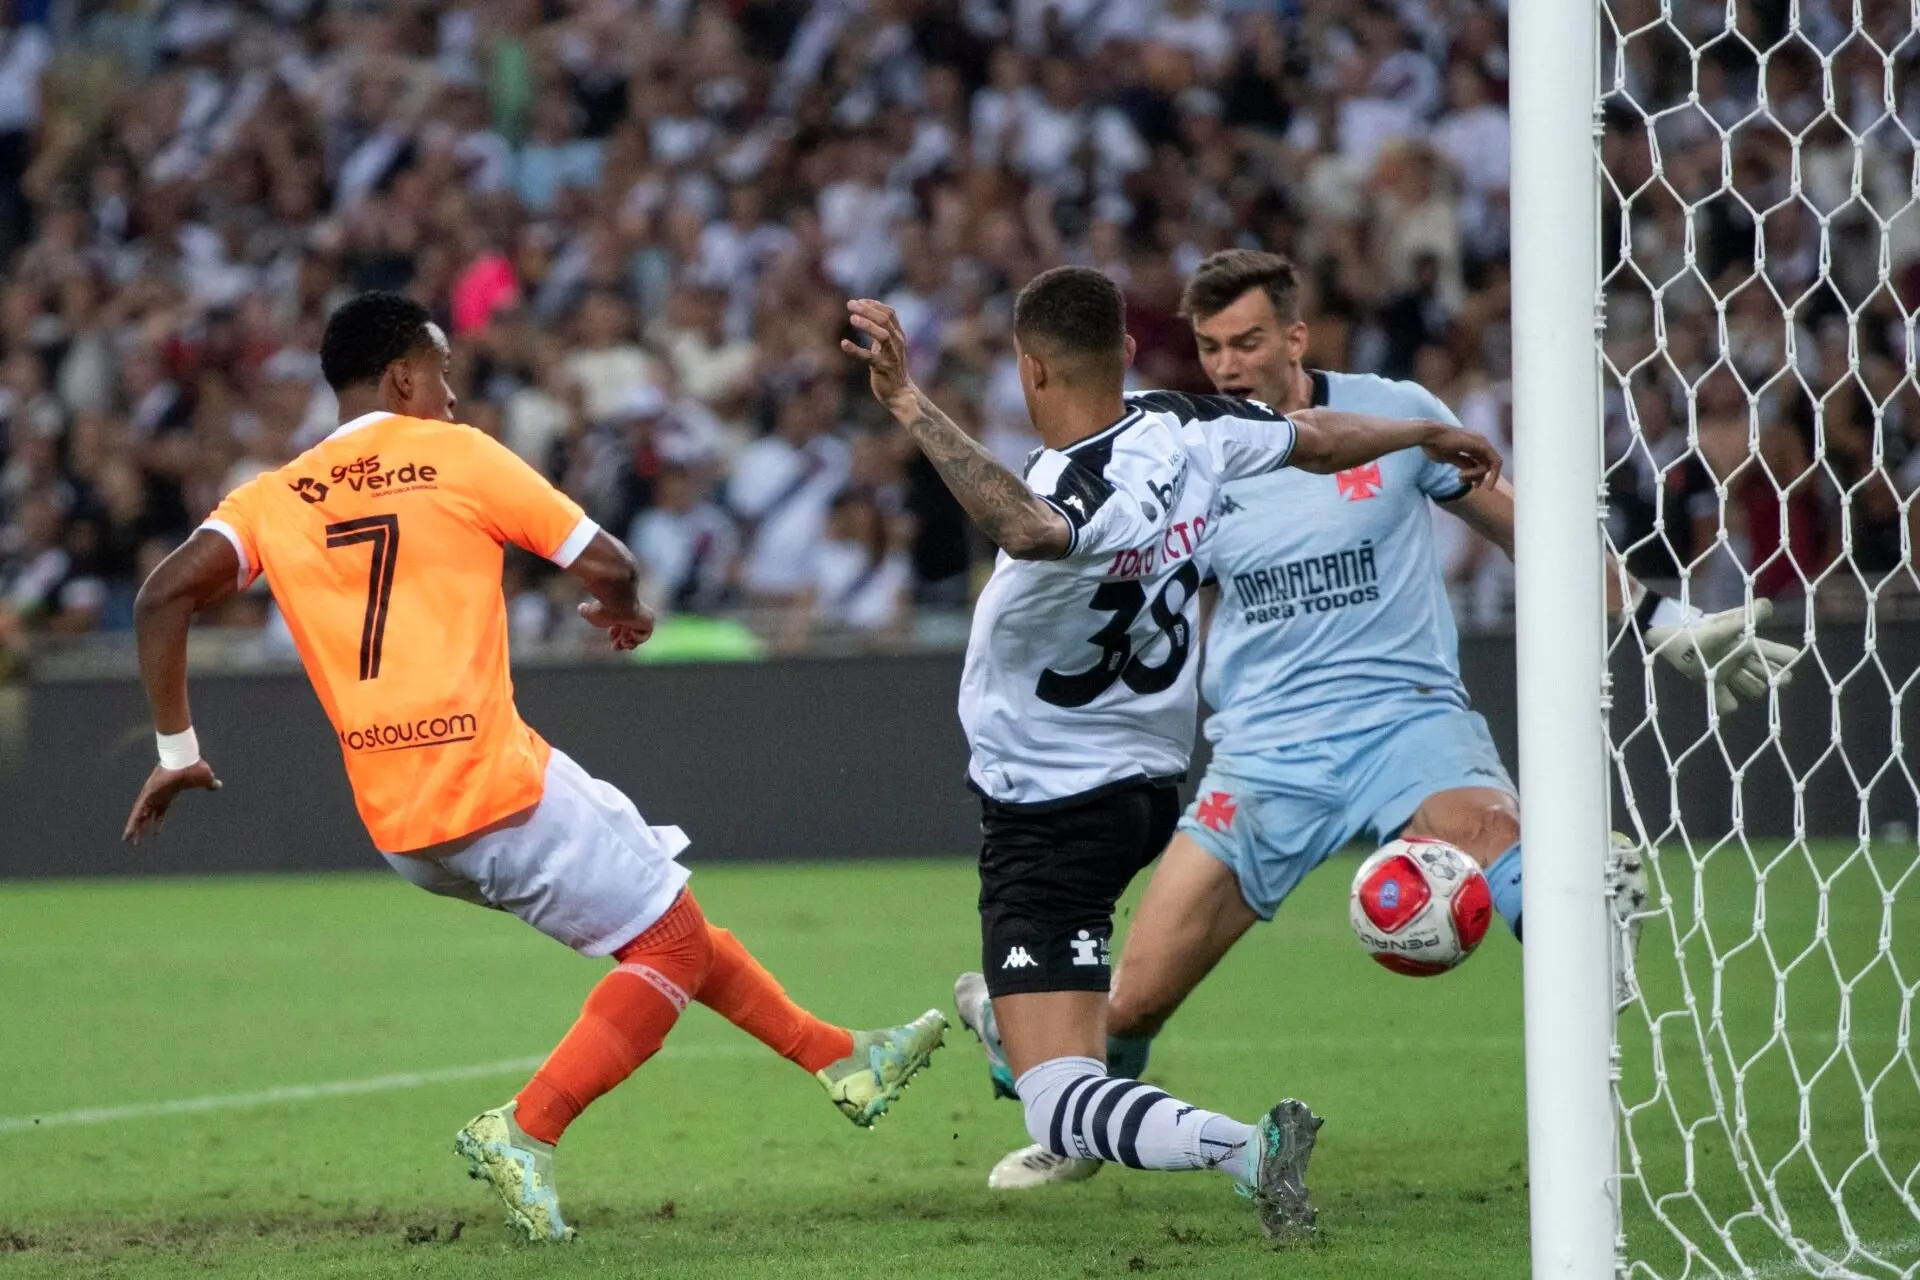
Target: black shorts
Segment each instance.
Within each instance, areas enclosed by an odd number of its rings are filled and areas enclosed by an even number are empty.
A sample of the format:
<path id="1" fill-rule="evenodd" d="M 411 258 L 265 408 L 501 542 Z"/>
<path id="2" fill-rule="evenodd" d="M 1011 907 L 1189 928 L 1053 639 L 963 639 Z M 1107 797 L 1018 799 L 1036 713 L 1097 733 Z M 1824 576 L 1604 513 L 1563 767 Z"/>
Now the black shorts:
<path id="1" fill-rule="evenodd" d="M 1176 786 L 1142 781 L 1068 807 L 1036 812 L 983 799 L 980 908 L 983 944 L 983 969 L 990 995 L 1061 991 L 1108 991 L 1111 979 L 1112 914 L 1117 900 L 1137 873 L 1161 853 L 1173 835 L 1181 808 Z"/>

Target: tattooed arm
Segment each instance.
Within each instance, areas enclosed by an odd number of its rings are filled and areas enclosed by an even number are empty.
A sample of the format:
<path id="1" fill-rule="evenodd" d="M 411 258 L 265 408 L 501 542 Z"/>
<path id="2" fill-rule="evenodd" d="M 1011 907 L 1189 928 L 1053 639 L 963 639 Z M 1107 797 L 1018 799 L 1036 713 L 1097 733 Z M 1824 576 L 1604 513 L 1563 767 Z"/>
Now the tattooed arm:
<path id="1" fill-rule="evenodd" d="M 868 366 L 873 393 L 900 421 L 974 522 L 999 547 L 1015 559 L 1054 559 L 1067 554 L 1073 538 L 1066 518 L 962 430 L 914 384 L 908 371 L 905 335 L 893 310 L 873 300 L 856 300 L 848 303 L 853 325 L 871 339 L 867 348 L 843 339 L 842 349 Z"/>
<path id="2" fill-rule="evenodd" d="M 963 507 L 988 538 L 1015 559 L 1054 559 L 1066 554 L 1071 539 L 1067 521 L 956 424 L 916 387 L 911 398 L 890 406 Z"/>

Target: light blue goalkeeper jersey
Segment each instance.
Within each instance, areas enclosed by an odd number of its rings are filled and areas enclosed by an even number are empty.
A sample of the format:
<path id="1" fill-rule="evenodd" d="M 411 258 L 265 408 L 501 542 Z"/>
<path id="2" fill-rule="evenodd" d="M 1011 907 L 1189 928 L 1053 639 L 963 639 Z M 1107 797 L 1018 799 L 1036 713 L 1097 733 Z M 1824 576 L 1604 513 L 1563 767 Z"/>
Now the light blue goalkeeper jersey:
<path id="1" fill-rule="evenodd" d="M 1456 499 L 1468 491 L 1454 467 L 1433 462 L 1415 448 L 1333 476 L 1286 469 L 1225 484 L 1204 554 L 1221 591 L 1205 646 L 1202 692 L 1214 712 L 1205 729 L 1217 752 L 1231 754 L 1328 738 L 1419 715 L 1424 708 L 1468 706 L 1458 669 L 1457 634 L 1434 544 L 1432 502 Z M 1314 405 L 1393 418 L 1433 419 L 1459 425 L 1453 413 L 1422 386 L 1372 376 L 1314 372 Z"/>

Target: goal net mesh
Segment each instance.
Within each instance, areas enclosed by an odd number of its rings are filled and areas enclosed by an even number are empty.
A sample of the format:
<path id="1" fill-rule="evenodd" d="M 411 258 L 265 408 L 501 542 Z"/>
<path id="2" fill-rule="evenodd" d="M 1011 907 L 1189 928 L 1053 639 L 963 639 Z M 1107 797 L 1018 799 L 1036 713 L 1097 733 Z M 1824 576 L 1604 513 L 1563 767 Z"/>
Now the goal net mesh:
<path id="1" fill-rule="evenodd" d="M 1679 679 L 1632 628 L 1611 638 L 1609 702 L 1614 826 L 1635 844 L 1652 881 L 1616 1033 L 1622 1273 L 1631 1276 L 1920 1276 L 1920 1081 L 1911 1036 L 1920 967 L 1920 889 L 1914 834 L 1920 797 L 1911 754 L 1920 617 L 1910 529 L 1920 465 L 1915 323 L 1920 301 L 1920 0 L 1601 0 L 1598 68 L 1606 539 L 1639 580 L 1708 612 L 1767 602 L 1766 635 L 1798 648 L 1790 683 L 1735 711 L 1717 711 L 1711 689 Z"/>

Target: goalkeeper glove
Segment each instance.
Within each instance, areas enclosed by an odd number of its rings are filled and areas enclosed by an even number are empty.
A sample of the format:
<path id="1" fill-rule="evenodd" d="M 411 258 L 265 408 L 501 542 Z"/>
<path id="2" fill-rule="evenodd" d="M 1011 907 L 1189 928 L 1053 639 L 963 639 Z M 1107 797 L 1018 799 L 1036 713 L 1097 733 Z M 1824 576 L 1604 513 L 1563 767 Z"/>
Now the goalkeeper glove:
<path id="1" fill-rule="evenodd" d="M 1764 598 L 1755 601 L 1750 609 L 1737 608 L 1710 615 L 1648 590 L 1633 614 L 1647 647 L 1687 677 L 1711 686 L 1718 712 L 1724 715 L 1767 692 L 1770 674 L 1777 674 L 1779 684 L 1786 685 L 1793 678 L 1788 666 L 1798 656 L 1795 648 L 1756 636 L 1752 630 L 1771 617 L 1772 603 Z"/>

